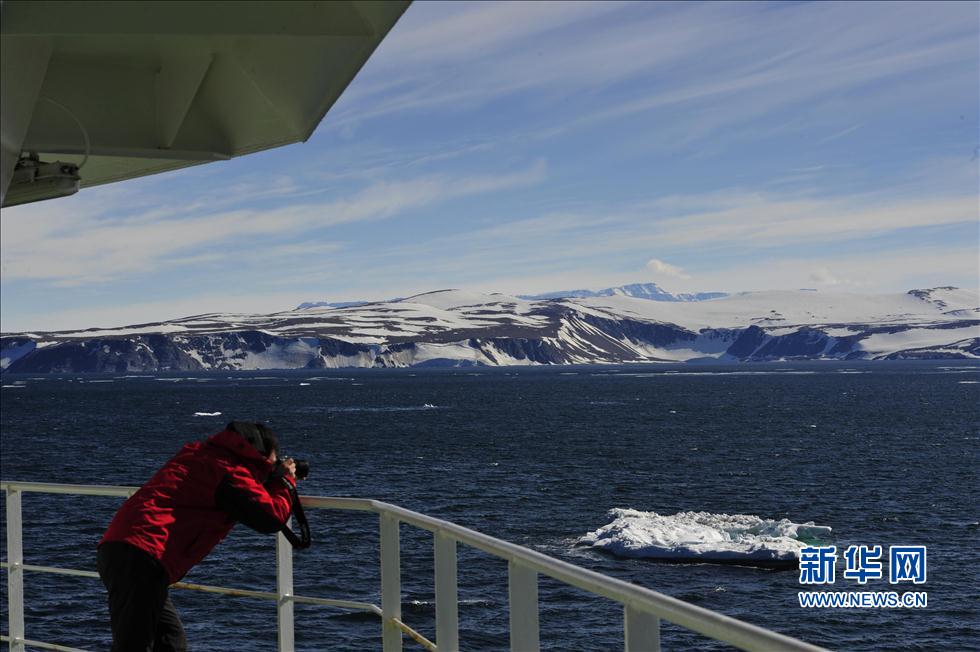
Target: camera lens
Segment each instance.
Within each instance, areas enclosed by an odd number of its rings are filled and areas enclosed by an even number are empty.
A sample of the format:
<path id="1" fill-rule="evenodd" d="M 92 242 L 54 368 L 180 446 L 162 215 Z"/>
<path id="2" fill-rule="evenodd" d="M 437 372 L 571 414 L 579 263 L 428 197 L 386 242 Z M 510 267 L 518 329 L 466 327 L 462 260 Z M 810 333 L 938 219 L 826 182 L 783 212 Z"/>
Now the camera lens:
<path id="1" fill-rule="evenodd" d="M 310 469 L 310 465 L 308 461 L 300 459 L 295 459 L 295 474 L 297 478 L 301 480 L 307 477 Z"/>

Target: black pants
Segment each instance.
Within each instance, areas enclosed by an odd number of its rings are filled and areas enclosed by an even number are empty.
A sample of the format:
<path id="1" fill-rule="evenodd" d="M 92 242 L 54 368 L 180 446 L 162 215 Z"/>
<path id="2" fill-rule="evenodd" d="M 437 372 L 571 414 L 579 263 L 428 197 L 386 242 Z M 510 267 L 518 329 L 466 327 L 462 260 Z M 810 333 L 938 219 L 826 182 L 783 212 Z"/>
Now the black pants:
<path id="1" fill-rule="evenodd" d="M 188 647 L 182 624 L 169 597 L 167 575 L 160 563 L 143 551 L 126 543 L 110 542 L 99 547 L 97 557 L 99 574 L 108 591 L 108 601 L 113 637 L 112 652 L 185 652 Z"/>

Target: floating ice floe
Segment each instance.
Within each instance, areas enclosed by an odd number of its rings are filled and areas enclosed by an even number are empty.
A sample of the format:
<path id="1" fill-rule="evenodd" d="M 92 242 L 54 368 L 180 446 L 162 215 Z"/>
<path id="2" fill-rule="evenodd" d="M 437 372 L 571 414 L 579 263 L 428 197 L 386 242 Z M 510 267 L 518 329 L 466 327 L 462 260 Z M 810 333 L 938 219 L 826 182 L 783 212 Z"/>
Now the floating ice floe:
<path id="1" fill-rule="evenodd" d="M 801 524 L 784 519 L 778 521 L 751 515 L 733 515 L 702 512 L 683 512 L 667 515 L 630 509 L 613 509 L 608 513 L 612 522 L 581 537 L 577 543 L 600 549 L 618 556 L 673 561 L 723 563 L 778 567 L 795 566 L 802 547 L 829 539 L 831 528 L 809 522 Z"/>
<path id="2" fill-rule="evenodd" d="M 195 411 L 194 416 L 203 417 L 208 417 L 219 416 L 223 413 L 219 412 L 196 412 Z"/>

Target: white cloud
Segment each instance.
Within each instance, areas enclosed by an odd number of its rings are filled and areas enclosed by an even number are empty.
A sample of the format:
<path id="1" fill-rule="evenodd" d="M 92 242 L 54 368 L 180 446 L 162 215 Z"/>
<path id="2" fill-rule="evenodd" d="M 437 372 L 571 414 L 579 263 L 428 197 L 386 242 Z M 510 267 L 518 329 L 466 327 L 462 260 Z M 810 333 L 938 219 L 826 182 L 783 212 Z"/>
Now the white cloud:
<path id="1" fill-rule="evenodd" d="M 819 199 L 786 194 L 765 194 L 734 191 L 669 198 L 597 213 L 553 213 L 498 223 L 486 228 L 378 248 L 360 261 L 361 271 L 351 281 L 366 289 L 391 287 L 411 280 L 416 290 L 475 285 L 485 290 L 524 293 L 583 287 L 591 288 L 640 281 L 649 273 L 660 271 L 668 291 L 742 290 L 823 286 L 863 290 L 906 289 L 919 285 L 975 284 L 977 248 L 957 249 L 955 245 L 924 250 L 911 246 L 915 236 L 906 234 L 882 252 L 880 239 L 900 231 L 940 226 L 976 224 L 978 208 L 974 197 L 943 197 L 903 200 L 884 190 L 879 194 Z M 855 242 L 877 242 L 878 253 L 845 257 L 845 264 L 838 261 L 839 251 L 853 251 Z M 663 256 L 647 268 L 651 249 Z"/>
<path id="2" fill-rule="evenodd" d="M 488 265 L 528 267 L 530 263 L 557 263 L 573 268 L 583 260 L 632 258 L 646 262 L 644 251 L 655 250 L 671 260 L 698 258 L 701 266 L 710 265 L 710 255 L 718 251 L 736 251 L 739 257 L 790 247 L 828 245 L 882 236 L 907 229 L 976 223 L 980 214 L 975 195 L 908 199 L 892 197 L 890 192 L 823 199 L 789 194 L 734 191 L 675 196 L 599 212 L 561 212 L 503 222 L 494 226 L 414 243 L 400 243 L 397 251 L 389 251 L 384 255 L 411 258 L 432 266 L 457 251 L 473 267 L 482 264 L 468 253 L 477 248 Z M 686 264 L 685 273 L 692 273 L 691 265 Z"/>
<path id="3" fill-rule="evenodd" d="M 952 284 L 967 288 L 976 288 L 977 249 L 973 247 L 905 247 L 871 253 L 833 254 L 822 256 L 792 257 L 773 256 L 756 259 L 750 262 L 735 262 L 697 273 L 698 287 L 685 287 L 684 290 L 701 289 L 720 290 L 732 292 L 753 290 L 790 289 L 824 286 L 830 291 L 885 292 Z"/>
<path id="4" fill-rule="evenodd" d="M 652 257 L 646 264 L 647 269 L 654 274 L 654 278 L 664 277 L 673 278 L 688 279 L 691 277 L 679 267 L 670 264 L 664 261 Z"/>
<path id="5" fill-rule="evenodd" d="M 880 109 L 909 87 L 908 75 L 942 68 L 935 91 L 963 85 L 949 75 L 976 59 L 976 32 L 964 26 L 976 24 L 976 8 L 963 4 L 893 3 L 819 3 L 774 9 L 762 5 L 711 3 L 704 4 L 524 3 L 463 4 L 447 11 L 444 3 L 415 6 L 389 36 L 334 112 L 330 128 L 394 113 L 444 108 L 455 113 L 517 93 L 535 94 L 547 109 L 551 127 L 575 127 L 671 107 L 684 108 L 671 117 L 672 127 L 657 130 L 697 140 L 735 123 L 745 122 L 791 106 L 802 111 L 870 84 L 877 85 L 867 116 L 877 119 Z M 833 128 L 825 143 L 841 137 L 857 128 L 853 123 Z M 596 93 L 620 83 L 615 93 Z M 613 12 L 619 20 L 605 20 Z"/>
<path id="6" fill-rule="evenodd" d="M 612 23 L 601 18 L 628 5 L 609 2 L 587 3 L 509 3 L 478 4 L 445 18 L 438 18 L 444 10 L 422 5 L 391 33 L 348 94 L 338 103 L 330 127 L 415 109 L 475 107 L 517 92 L 537 93 L 557 89 L 586 89 L 592 94 L 600 87 L 657 69 L 685 56 L 691 46 L 703 42 L 714 42 L 725 37 L 724 21 L 704 19 L 710 11 L 694 6 L 646 11 Z"/>
<path id="7" fill-rule="evenodd" d="M 815 283 L 819 285 L 828 285 L 830 286 L 839 285 L 843 283 L 850 283 L 850 281 L 842 280 L 836 276 L 826 267 L 821 267 L 811 271 L 808 278 Z"/>
<path id="8" fill-rule="evenodd" d="M 691 207 L 682 215 L 650 205 L 651 216 L 662 216 L 645 239 L 661 246 L 684 246 L 739 245 L 752 248 L 767 248 L 807 242 L 811 244 L 849 240 L 912 228 L 976 222 L 979 210 L 975 196 L 894 201 L 860 197 L 827 199 L 800 198 L 761 194 L 741 194 L 717 195 L 722 205 L 697 207 L 700 199 L 694 197 Z"/>
<path id="9" fill-rule="evenodd" d="M 835 133 L 823 138 L 818 141 L 818 144 L 824 144 L 841 138 L 854 132 L 862 127 L 863 123 L 858 123 L 845 128 Z"/>
<path id="10" fill-rule="evenodd" d="M 103 328 L 164 321 L 187 316 L 210 313 L 271 313 L 294 307 L 308 298 L 301 294 L 293 293 L 282 293 L 268 294 L 245 291 L 237 292 L 233 291 L 219 294 L 202 294 L 184 298 L 127 303 L 123 305 L 65 309 L 55 308 L 36 313 L 26 312 L 12 317 L 4 310 L 2 330 L 6 332 L 20 332 L 68 330 L 97 327 Z"/>
<path id="11" fill-rule="evenodd" d="M 309 231 L 347 223 L 383 220 L 414 210 L 458 198 L 532 185 L 545 179 L 546 163 L 539 161 L 524 169 L 496 175 L 433 175 L 398 181 L 379 181 L 347 197 L 330 201 L 294 204 L 266 210 L 240 208 L 209 213 L 194 200 L 185 211 L 172 202 L 166 207 L 153 206 L 124 218 L 112 218 L 112 203 L 95 210 L 85 193 L 79 194 L 84 211 L 73 212 L 58 200 L 4 212 L 0 242 L 3 281 L 42 280 L 61 285 L 87 284 L 199 262 L 202 255 L 214 261 L 234 243 L 259 243 L 263 246 L 296 246 L 287 241 Z M 321 247 L 336 247 L 321 240 Z"/>
<path id="12" fill-rule="evenodd" d="M 967 288 L 976 288 L 976 249 L 971 247 L 949 248 L 944 247 L 906 248 L 880 252 L 798 257 L 776 254 L 715 264 L 701 260 L 689 279 L 673 278 L 660 284 L 667 290 L 675 292 L 718 291 L 734 292 L 758 290 L 818 288 L 830 291 L 867 293 L 904 292 L 910 289 L 952 284 Z M 643 280 L 645 268 L 642 264 L 630 269 L 611 270 L 607 261 L 599 260 L 573 264 L 560 260 L 535 261 L 531 267 L 520 267 L 514 259 L 499 261 L 494 253 L 474 261 L 469 254 L 455 258 L 406 263 L 397 274 L 390 268 L 368 266 L 344 289 L 350 297 L 384 298 L 390 296 L 405 296 L 424 291 L 453 287 L 511 294 L 527 294 L 569 289 L 610 287 Z M 830 283 L 815 283 L 814 274 L 821 280 Z"/>
<path id="13" fill-rule="evenodd" d="M 544 34 L 583 20 L 595 21 L 598 17 L 624 7 L 624 2 L 599 1 L 595 2 L 482 2 L 443 4 L 416 3 L 400 21 L 396 28 L 381 45 L 379 51 L 379 64 L 410 68 L 453 61 L 481 59 L 487 52 L 510 48 L 522 41 L 537 41 Z"/>

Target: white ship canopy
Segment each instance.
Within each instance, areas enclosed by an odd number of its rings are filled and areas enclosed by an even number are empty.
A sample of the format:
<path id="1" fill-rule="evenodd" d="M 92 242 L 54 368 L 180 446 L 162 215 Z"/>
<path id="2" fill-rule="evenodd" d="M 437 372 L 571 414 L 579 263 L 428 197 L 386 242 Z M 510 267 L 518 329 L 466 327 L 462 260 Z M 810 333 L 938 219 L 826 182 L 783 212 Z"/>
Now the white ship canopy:
<path id="1" fill-rule="evenodd" d="M 8 0 L 2 3 L 2 197 L 4 206 L 43 197 L 8 197 L 8 187 L 20 157 L 36 153 L 41 162 L 85 163 L 78 174 L 86 187 L 228 158 L 306 140 L 407 7 L 408 1 L 255 2 L 251 1 L 48 1 Z"/>

